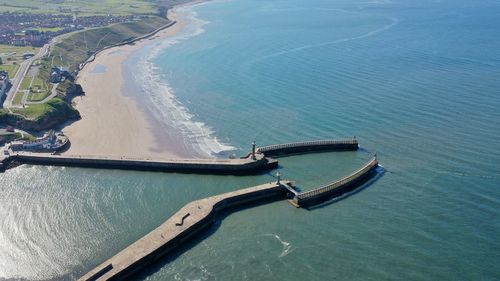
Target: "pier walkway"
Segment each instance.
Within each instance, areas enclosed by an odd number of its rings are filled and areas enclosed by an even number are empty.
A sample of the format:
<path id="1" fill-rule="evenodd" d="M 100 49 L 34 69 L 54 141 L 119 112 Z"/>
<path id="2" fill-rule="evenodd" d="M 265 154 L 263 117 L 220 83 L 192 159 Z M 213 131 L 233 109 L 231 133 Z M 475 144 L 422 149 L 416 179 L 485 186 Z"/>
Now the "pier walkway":
<path id="1" fill-rule="evenodd" d="M 340 150 L 356 150 L 360 147 L 357 140 L 354 136 L 352 139 L 336 140 L 316 140 L 312 141 L 298 142 L 282 144 L 271 145 L 257 148 L 255 152 L 263 154 L 267 156 L 274 156 L 279 155 L 300 153 L 317 151 Z"/>
<path id="2" fill-rule="evenodd" d="M 3 155 L 0 159 L 0 172 L 20 164 L 63 166 L 91 168 L 132 170 L 145 171 L 153 171 L 187 173 L 212 174 L 228 174 L 232 175 L 245 174 L 250 174 L 276 168 L 278 165 L 278 161 L 268 157 L 290 154 L 319 151 L 344 150 L 357 150 L 359 146 L 356 138 L 340 140 L 321 140 L 300 142 L 272 145 L 256 148 L 253 142 L 252 151 L 242 158 L 234 159 L 140 159 L 84 156 L 76 155 L 61 155 L 45 153 L 21 152 L 12 152 L 8 155 Z"/>
<path id="3" fill-rule="evenodd" d="M 285 198 L 287 190 L 277 183 L 274 182 L 257 186 L 226 193 L 191 202 L 186 205 L 156 229 L 134 243 L 89 272 L 79 279 L 79 281 L 124 280 L 142 268 L 154 262 L 166 254 L 170 252 L 189 238 L 211 225 L 215 220 L 217 214 L 223 211 L 228 211 L 235 206 L 253 202 L 257 204 L 264 202 L 269 202 L 274 199 L 281 199 Z M 286 185 L 293 189 L 293 182 L 289 181 L 283 180 L 281 185 Z"/>
<path id="4" fill-rule="evenodd" d="M 83 281 L 125 280 L 132 275 L 170 252 L 190 238 L 211 225 L 216 219 L 216 215 L 223 211 L 227 211 L 236 206 L 244 204 L 252 204 L 257 205 L 276 200 L 294 197 L 288 201 L 297 207 L 310 206 L 330 198 L 337 197 L 353 190 L 367 180 L 378 165 L 377 157 L 373 157 L 368 163 L 353 173 L 327 185 L 305 192 L 297 192 L 294 182 L 287 180 L 281 180 L 278 173 L 278 181 L 222 194 L 190 202 L 157 228 L 148 234 L 92 270 L 78 280 Z"/>
<path id="5" fill-rule="evenodd" d="M 176 159 L 172 160 L 152 159 L 109 158 L 85 156 L 53 155 L 45 153 L 35 153 L 23 152 L 9 155 L 0 160 L 0 168 L 9 168 L 10 163 L 23 164 L 79 167 L 109 169 L 116 169 L 146 171 L 176 172 L 185 173 L 218 174 L 248 174 L 270 169 L 276 167 L 278 163 L 276 160 L 260 155 L 256 155 L 255 159 L 249 157 L 241 159 Z"/>
<path id="6" fill-rule="evenodd" d="M 280 179 L 280 174 L 277 175 L 277 181 L 206 198 L 194 201 L 187 204 L 165 222 L 148 234 L 95 268 L 78 280 L 83 281 L 125 280 L 143 268 L 155 262 L 162 257 L 169 253 L 196 234 L 210 226 L 216 219 L 217 214 L 224 211 L 229 211 L 238 205 L 247 204 L 259 205 L 264 203 L 294 197 L 288 201 L 297 207 L 307 207 L 354 190 L 372 175 L 378 165 L 376 155 L 367 163 L 353 173 L 327 185 L 305 192 L 297 192 L 294 182 Z"/>
<path id="7" fill-rule="evenodd" d="M 313 205 L 327 199 L 339 196 L 351 191 L 352 191 L 366 180 L 367 180 L 378 165 L 378 161 L 375 155 L 371 160 L 355 172 L 336 181 L 326 185 L 309 191 L 298 193 L 290 202 L 297 207 Z"/>

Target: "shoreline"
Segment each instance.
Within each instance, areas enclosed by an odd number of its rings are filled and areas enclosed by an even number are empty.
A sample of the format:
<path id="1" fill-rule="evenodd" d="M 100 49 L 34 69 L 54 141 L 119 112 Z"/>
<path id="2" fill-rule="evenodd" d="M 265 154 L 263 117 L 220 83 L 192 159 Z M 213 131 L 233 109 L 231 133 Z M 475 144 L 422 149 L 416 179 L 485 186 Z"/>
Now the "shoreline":
<path id="1" fill-rule="evenodd" d="M 177 35 L 189 24 L 189 20 L 176 12 L 177 8 L 199 4 L 206 1 L 193 1 L 177 5 L 168 10 L 167 18 L 175 24 L 168 24 L 162 29 L 154 32 L 129 44 L 112 47 L 101 51 L 81 69 L 75 81 L 82 86 L 85 92 L 84 96 L 74 98 L 72 102 L 81 115 L 81 119 L 65 127 L 64 131 L 71 141 L 71 147 L 64 154 L 92 156 L 134 157 L 171 159 L 200 157 L 200 155 L 182 141 L 182 137 L 168 130 L 153 117 L 140 99 L 139 95 L 133 92 L 138 87 L 130 87 L 130 79 L 125 75 L 127 67 L 126 63 L 131 56 L 142 49 Z"/>

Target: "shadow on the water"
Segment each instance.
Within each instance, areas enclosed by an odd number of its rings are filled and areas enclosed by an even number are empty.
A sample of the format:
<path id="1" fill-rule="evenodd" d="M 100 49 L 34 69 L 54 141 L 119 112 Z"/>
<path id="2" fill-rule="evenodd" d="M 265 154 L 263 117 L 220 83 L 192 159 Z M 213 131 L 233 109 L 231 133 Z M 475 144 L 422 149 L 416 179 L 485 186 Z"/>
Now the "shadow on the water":
<path id="1" fill-rule="evenodd" d="M 254 208 L 281 200 L 279 196 L 274 198 L 270 198 L 260 201 L 257 205 L 255 201 L 230 208 L 230 210 L 220 212 L 215 215 L 215 219 L 213 223 L 205 229 L 202 230 L 190 238 L 175 249 L 148 266 L 133 275 L 128 277 L 127 280 L 144 280 L 148 277 L 158 272 L 168 264 L 175 260 L 182 255 L 193 248 L 216 232 L 220 227 L 224 219 L 234 213 L 245 210 Z"/>
<path id="2" fill-rule="evenodd" d="M 359 146 L 358 151 L 372 154 L 374 152 L 372 152 L 365 148 L 361 146 Z"/>
<path id="3" fill-rule="evenodd" d="M 373 172 L 375 175 L 366 180 L 351 191 L 345 193 L 339 196 L 333 196 L 329 198 L 325 198 L 316 204 L 311 205 L 303 208 L 309 211 L 322 208 L 340 201 L 345 199 L 360 192 L 374 184 L 377 180 L 381 178 L 386 172 L 384 168 L 379 165 Z"/>
<path id="4" fill-rule="evenodd" d="M 351 149 L 343 149 L 333 148 L 335 149 L 330 149 L 312 150 L 300 151 L 296 152 L 276 153 L 272 153 L 268 155 L 269 154 L 264 153 L 266 156 L 274 158 L 284 158 L 293 156 L 297 156 L 309 154 L 318 154 L 336 152 L 347 152 L 354 151 Z M 360 147 L 358 150 L 362 149 Z"/>

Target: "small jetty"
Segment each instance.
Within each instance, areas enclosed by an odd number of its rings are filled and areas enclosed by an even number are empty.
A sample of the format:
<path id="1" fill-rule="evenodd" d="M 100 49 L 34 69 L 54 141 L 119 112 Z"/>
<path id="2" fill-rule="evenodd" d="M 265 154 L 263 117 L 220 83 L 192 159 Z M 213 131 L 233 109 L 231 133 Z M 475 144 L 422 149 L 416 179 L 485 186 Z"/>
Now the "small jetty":
<path id="1" fill-rule="evenodd" d="M 226 193 L 190 202 L 157 228 L 148 234 L 92 270 L 79 279 L 79 281 L 125 280 L 138 271 L 156 261 L 176 248 L 194 235 L 213 224 L 219 214 L 224 211 L 229 211 L 243 204 L 260 204 L 285 198 L 287 191 L 281 184 L 285 184 L 290 187 L 294 186 L 293 182 L 289 181 L 281 181 L 280 183 L 274 182 Z"/>
<path id="2" fill-rule="evenodd" d="M 379 164 L 376 155 L 370 161 L 351 174 L 333 182 L 315 189 L 294 194 L 294 198 L 288 202 L 297 207 L 305 207 L 318 204 L 332 198 L 337 197 L 354 190 L 367 180 L 368 180 L 375 171 Z"/>
<path id="3" fill-rule="evenodd" d="M 282 155 L 291 154 L 308 153 L 318 151 L 340 151 L 344 150 L 346 151 L 351 150 L 353 151 L 358 149 L 359 145 L 355 136 L 351 139 L 335 140 L 318 140 L 299 142 L 280 144 L 271 145 L 257 148 L 255 152 L 263 154 L 267 156 L 278 156 Z"/>

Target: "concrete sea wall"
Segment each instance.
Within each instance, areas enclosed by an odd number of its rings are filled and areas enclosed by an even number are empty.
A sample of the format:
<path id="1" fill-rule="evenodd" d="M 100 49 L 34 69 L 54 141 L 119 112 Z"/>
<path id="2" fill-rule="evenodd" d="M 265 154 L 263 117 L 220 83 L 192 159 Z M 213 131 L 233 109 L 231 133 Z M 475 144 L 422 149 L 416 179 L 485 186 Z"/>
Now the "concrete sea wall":
<path id="1" fill-rule="evenodd" d="M 256 205 L 275 200 L 282 199 L 286 196 L 286 189 L 275 183 L 270 183 L 222 194 L 191 202 L 186 205 L 164 223 L 148 234 L 80 278 L 81 281 L 113 280 L 125 280 L 138 271 L 156 261 L 172 251 L 184 242 L 213 224 L 217 217 L 220 213 L 232 211 L 235 207 L 251 203 Z M 293 183 L 289 181 L 282 181 L 289 185 L 293 186 Z"/>
<path id="2" fill-rule="evenodd" d="M 276 156 L 290 154 L 294 154 L 319 151 L 328 151 L 351 150 L 356 150 L 360 147 L 356 138 L 341 140 L 320 140 L 300 142 L 281 144 L 271 145 L 258 148 L 257 152 L 263 154 L 267 156 Z"/>
<path id="3" fill-rule="evenodd" d="M 371 177 L 375 172 L 375 170 L 378 166 L 378 160 L 374 156 L 371 160 L 353 173 L 338 180 L 321 187 L 308 191 L 299 193 L 293 200 L 294 203 L 299 206 L 309 206 L 317 204 L 327 200 L 344 194 L 352 191 Z"/>
<path id="4" fill-rule="evenodd" d="M 277 166 L 277 160 L 264 157 L 260 157 L 255 160 L 249 159 L 187 159 L 165 160 L 133 159 L 100 158 L 96 157 L 65 156 L 30 153 L 13 155 L 3 160 L 2 164 L 7 167 L 9 163 L 40 165 L 62 166 L 92 168 L 133 170 L 190 173 L 215 174 L 248 174 L 273 168 Z"/>

